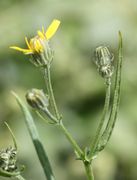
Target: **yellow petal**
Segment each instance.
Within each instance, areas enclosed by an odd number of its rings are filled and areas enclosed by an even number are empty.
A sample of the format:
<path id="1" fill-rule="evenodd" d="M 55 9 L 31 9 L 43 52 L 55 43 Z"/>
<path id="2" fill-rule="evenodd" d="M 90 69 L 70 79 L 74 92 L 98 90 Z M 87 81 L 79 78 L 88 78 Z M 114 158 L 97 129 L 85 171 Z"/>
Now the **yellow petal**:
<path id="1" fill-rule="evenodd" d="M 29 49 L 31 49 L 30 45 L 28 41 L 27 37 L 25 37 L 25 41 Z"/>
<path id="2" fill-rule="evenodd" d="M 37 32 L 38 36 L 42 39 L 46 39 L 45 38 L 43 31 L 42 32 L 40 31 Z"/>
<path id="3" fill-rule="evenodd" d="M 49 27 L 48 28 L 45 34 L 45 35 L 48 41 L 53 35 L 54 35 L 58 28 L 60 24 L 60 21 L 58 20 L 53 20 Z"/>
<path id="4" fill-rule="evenodd" d="M 28 55 L 29 54 L 33 54 L 35 53 L 31 50 L 24 50 L 24 54 Z"/>
<path id="5" fill-rule="evenodd" d="M 35 50 L 38 52 L 42 52 L 43 51 L 43 47 L 39 40 L 38 39 L 35 43 Z"/>
<path id="6" fill-rule="evenodd" d="M 24 49 L 19 47 L 13 46 L 9 47 L 12 49 L 14 49 L 18 51 L 22 52 L 26 54 L 30 54 L 33 53 L 32 50 L 28 49 Z"/>

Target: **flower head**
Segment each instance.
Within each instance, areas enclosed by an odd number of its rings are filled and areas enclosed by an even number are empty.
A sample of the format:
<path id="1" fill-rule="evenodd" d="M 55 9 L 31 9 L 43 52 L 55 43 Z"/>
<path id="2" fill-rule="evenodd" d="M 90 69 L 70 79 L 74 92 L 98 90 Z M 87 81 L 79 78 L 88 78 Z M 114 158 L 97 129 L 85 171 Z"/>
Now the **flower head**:
<path id="1" fill-rule="evenodd" d="M 60 21 L 58 20 L 53 20 L 49 27 L 47 29 L 45 33 L 43 26 L 42 29 L 42 31 L 38 30 L 36 36 L 30 39 L 30 40 L 29 42 L 26 36 L 25 39 L 27 45 L 27 49 L 22 48 L 15 46 L 13 46 L 9 47 L 11 48 L 24 53 L 25 54 L 39 54 L 44 52 L 46 48 L 47 42 L 55 33 L 57 30 L 60 24 Z"/>

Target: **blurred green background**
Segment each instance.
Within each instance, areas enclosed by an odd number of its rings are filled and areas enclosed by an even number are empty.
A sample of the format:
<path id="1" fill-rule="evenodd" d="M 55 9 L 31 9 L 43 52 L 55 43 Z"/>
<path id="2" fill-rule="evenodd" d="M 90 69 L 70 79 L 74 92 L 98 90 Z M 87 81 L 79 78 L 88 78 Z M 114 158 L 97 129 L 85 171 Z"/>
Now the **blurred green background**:
<path id="1" fill-rule="evenodd" d="M 93 53 L 95 48 L 99 45 L 109 45 L 115 56 L 115 61 L 117 60 L 118 30 L 122 31 L 124 42 L 124 60 L 122 76 L 122 88 L 120 110 L 117 121 L 116 126 L 111 139 L 107 147 L 94 162 L 94 166 L 95 180 L 137 180 L 137 89 L 137 0 L 117 0 L 113 1 L 109 0 L 68 0 L 19 0 L 1 0 L 0 3 L 0 143 L 0 148 L 6 147 L 13 142 L 8 131 L 2 122 L 7 121 L 13 130 L 17 138 L 19 149 L 19 162 L 27 167 L 22 175 L 28 180 L 44 180 L 44 175 L 38 160 L 32 143 L 25 125 L 23 116 L 15 100 L 9 91 L 14 90 L 25 101 L 24 95 L 28 89 L 35 88 L 45 89 L 44 81 L 42 76 L 38 69 L 33 66 L 28 60 L 28 56 L 24 56 L 22 53 L 9 49 L 9 46 L 14 45 L 25 47 L 24 37 L 26 36 L 30 38 L 34 36 L 36 32 L 43 24 L 46 28 L 54 18 L 61 19 L 61 25 L 58 31 L 51 41 L 52 46 L 55 51 L 55 58 L 52 67 L 52 73 L 53 85 L 57 102 L 60 110 L 64 118 L 64 123 L 75 138 L 82 147 L 88 145 L 91 141 L 94 135 L 99 119 L 103 104 L 105 92 L 105 86 L 103 80 L 97 73 L 96 67 L 92 61 L 94 57 Z M 54 127 L 47 125 L 42 120 L 36 120 L 37 125 L 43 142 L 48 154 L 53 167 L 57 180 L 86 180 L 83 166 L 80 161 L 76 161 L 71 146 L 59 130 Z M 5 180 L 5 178 L 0 177 L 1 180 Z"/>

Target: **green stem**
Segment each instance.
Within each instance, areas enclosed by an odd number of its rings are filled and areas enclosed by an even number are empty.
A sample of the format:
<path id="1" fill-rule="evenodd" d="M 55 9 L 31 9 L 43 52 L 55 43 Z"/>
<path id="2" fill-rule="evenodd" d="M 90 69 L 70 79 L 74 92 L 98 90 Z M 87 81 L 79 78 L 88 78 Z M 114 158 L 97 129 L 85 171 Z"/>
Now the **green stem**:
<path id="1" fill-rule="evenodd" d="M 58 124 L 59 126 L 59 127 L 65 135 L 66 136 L 68 140 L 71 144 L 81 159 L 83 156 L 83 152 L 79 146 L 76 142 L 68 131 L 63 124 L 62 121 Z"/>
<path id="2" fill-rule="evenodd" d="M 45 80 L 46 78 L 47 88 L 48 92 L 50 96 L 50 102 L 55 115 L 58 120 L 60 120 L 60 114 L 59 114 L 55 99 L 52 86 L 51 82 L 50 69 L 50 65 L 47 65 L 47 66 L 44 71 L 45 71 L 44 74 Z"/>
<path id="3" fill-rule="evenodd" d="M 89 162 L 85 162 L 84 164 L 86 172 L 87 178 L 87 180 L 94 180 L 94 177 L 92 168 L 90 163 Z"/>
<path id="4" fill-rule="evenodd" d="M 58 121 L 50 112 L 47 108 L 45 109 L 43 109 L 43 111 L 53 122 L 54 123 L 58 123 Z"/>
<path id="5" fill-rule="evenodd" d="M 107 113 L 109 109 L 110 100 L 111 90 L 111 84 L 110 80 L 111 82 L 110 78 L 109 78 L 106 83 L 106 95 L 105 100 L 104 107 L 101 119 L 98 127 L 96 132 L 95 139 L 94 139 L 90 149 L 91 149 L 91 151 L 89 157 L 92 158 L 92 156 L 93 156 L 99 141 L 101 136 L 102 130 L 105 120 Z"/>

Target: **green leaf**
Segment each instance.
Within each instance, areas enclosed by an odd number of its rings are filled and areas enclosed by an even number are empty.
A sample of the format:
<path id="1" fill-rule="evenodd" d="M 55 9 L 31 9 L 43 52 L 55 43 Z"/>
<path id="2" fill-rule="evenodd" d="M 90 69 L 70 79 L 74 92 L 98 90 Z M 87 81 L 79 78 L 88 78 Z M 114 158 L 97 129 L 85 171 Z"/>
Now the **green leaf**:
<path id="1" fill-rule="evenodd" d="M 40 140 L 38 132 L 34 122 L 33 118 L 30 113 L 27 107 L 26 106 L 21 100 L 16 93 L 12 92 L 12 93 L 15 97 L 25 117 L 25 121 L 30 135 L 34 145 L 36 151 L 41 164 L 45 174 L 47 178 L 47 180 L 55 180 L 52 170 L 48 157 Z"/>

